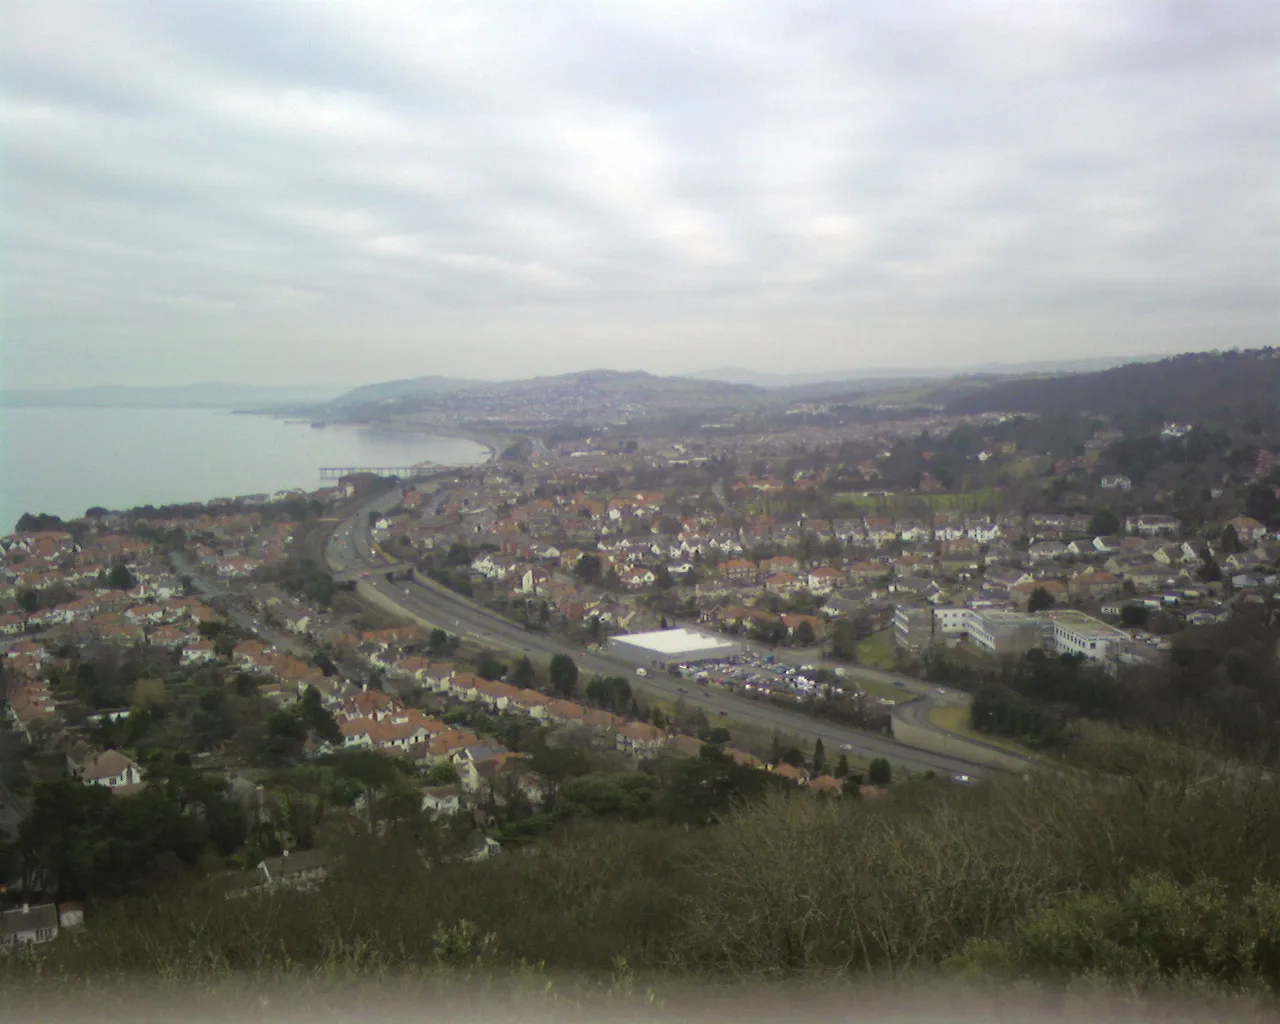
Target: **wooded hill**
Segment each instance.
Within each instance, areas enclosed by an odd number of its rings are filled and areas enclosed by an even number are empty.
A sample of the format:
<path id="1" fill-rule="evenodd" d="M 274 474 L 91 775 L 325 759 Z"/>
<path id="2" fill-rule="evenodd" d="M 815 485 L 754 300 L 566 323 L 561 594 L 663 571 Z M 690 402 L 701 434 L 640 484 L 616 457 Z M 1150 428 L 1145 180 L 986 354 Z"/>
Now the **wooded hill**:
<path id="1" fill-rule="evenodd" d="M 1280 349 L 1267 348 L 1256 350 L 1183 354 L 1156 362 L 1133 363 L 1099 372 L 1047 378 L 1002 381 L 982 390 L 955 397 L 947 404 L 946 412 L 957 415 L 1001 411 L 1045 414 L 1090 412 L 1109 415 L 1137 426 L 1153 426 L 1165 421 L 1245 427 L 1256 432 L 1280 430 Z"/>

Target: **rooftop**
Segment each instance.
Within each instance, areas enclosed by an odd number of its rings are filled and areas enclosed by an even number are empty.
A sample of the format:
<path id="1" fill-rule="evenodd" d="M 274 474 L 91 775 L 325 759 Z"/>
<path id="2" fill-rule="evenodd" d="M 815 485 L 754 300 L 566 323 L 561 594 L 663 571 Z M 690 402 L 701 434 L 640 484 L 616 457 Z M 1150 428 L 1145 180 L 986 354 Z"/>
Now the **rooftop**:
<path id="1" fill-rule="evenodd" d="M 711 653 L 719 651 L 729 652 L 736 649 L 736 644 L 682 627 L 651 632 L 619 635 L 614 640 L 663 654 L 686 654 L 692 652 L 700 652 Z"/>
<path id="2" fill-rule="evenodd" d="M 1077 610 L 1051 610 L 1047 614 L 1055 624 L 1081 635 L 1113 640 L 1120 639 L 1128 639 L 1128 633 Z"/>

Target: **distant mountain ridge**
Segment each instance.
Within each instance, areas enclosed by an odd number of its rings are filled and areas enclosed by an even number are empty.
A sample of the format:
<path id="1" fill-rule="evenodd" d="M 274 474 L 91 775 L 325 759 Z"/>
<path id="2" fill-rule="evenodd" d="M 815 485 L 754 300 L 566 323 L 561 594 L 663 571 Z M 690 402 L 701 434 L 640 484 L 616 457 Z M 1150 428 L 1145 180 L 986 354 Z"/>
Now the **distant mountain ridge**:
<path id="1" fill-rule="evenodd" d="M 209 382 L 163 387 L 123 386 L 104 386 L 56 390 L 16 389 L 0 391 L 0 407 L 123 408 L 202 408 L 231 409 L 251 406 L 262 408 L 312 402 L 329 401 L 341 393 L 341 386 L 328 385 L 274 387 Z"/>
<path id="2" fill-rule="evenodd" d="M 861 370 L 836 370 L 795 374 L 782 374 L 753 370 L 743 367 L 722 367 L 680 375 L 687 378 L 751 385 L 767 389 L 795 388 L 818 384 L 843 384 L 856 385 L 858 390 L 867 390 L 866 385 L 892 387 L 913 383 L 975 375 L 991 375 L 1002 376 L 1039 373 L 1071 373 L 1095 371 L 1129 363 L 1147 361 L 1144 357 L 1106 357 L 1080 360 L 1042 360 L 1023 363 L 988 363 L 969 366 L 926 369 L 880 367 Z"/>

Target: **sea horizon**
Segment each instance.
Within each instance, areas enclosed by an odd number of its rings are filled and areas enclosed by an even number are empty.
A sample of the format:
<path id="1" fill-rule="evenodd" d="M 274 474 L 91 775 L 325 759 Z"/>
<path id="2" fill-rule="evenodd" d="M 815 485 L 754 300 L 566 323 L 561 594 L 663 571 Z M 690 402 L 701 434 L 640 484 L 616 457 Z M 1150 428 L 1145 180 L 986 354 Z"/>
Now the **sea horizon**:
<path id="1" fill-rule="evenodd" d="M 319 430 L 298 417 L 223 409 L 59 407 L 35 406 L 0 408 L 3 468 L 0 484 L 0 532 L 10 533 L 23 513 L 50 514 L 65 519 L 79 518 L 92 506 L 118 511 L 143 506 L 173 505 L 297 489 L 312 491 L 321 487 L 320 467 L 397 467 L 429 462 L 444 465 L 478 465 L 490 456 L 491 448 L 478 440 L 426 432 L 330 424 Z"/>

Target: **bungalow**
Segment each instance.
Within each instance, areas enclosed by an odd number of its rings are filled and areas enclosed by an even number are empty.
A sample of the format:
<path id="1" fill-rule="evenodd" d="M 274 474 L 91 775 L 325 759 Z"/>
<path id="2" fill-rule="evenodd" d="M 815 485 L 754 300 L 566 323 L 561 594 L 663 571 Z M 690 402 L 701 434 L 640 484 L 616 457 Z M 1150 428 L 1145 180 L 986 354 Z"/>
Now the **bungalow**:
<path id="1" fill-rule="evenodd" d="M 123 794 L 138 791 L 145 783 L 143 774 L 138 764 L 118 750 L 107 750 L 98 754 L 86 753 L 79 756 L 68 755 L 68 769 L 86 785 L 102 785 L 117 793 Z"/>
<path id="2" fill-rule="evenodd" d="M 624 570 L 620 575 L 620 579 L 623 585 L 631 589 L 639 589 L 651 586 L 656 582 L 656 575 L 650 570 L 643 567 L 634 567 Z"/>
<path id="3" fill-rule="evenodd" d="M 83 907 L 80 903 L 46 904 L 32 905 L 26 903 L 0 913 L 0 954 L 11 952 L 20 947 L 51 942 L 56 938 L 61 930 L 74 928 L 84 923 Z"/>

